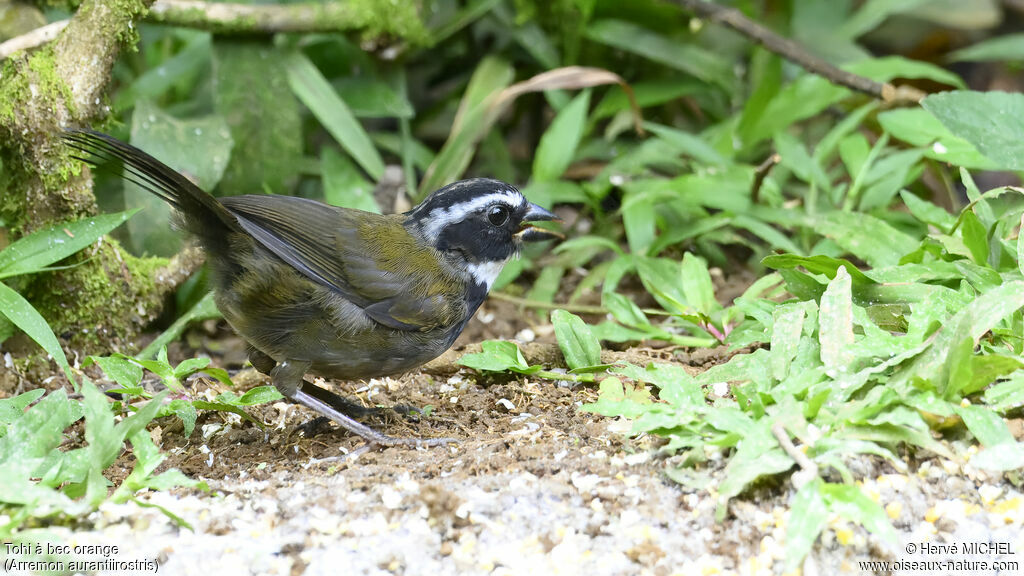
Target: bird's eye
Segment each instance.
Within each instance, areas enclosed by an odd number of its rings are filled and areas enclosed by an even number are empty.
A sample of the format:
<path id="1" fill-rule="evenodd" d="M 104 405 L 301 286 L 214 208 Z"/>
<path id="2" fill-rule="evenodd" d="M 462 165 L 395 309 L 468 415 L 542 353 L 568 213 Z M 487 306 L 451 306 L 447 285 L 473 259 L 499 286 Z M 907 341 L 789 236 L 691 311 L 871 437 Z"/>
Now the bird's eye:
<path id="1" fill-rule="evenodd" d="M 488 215 L 489 222 L 493 225 L 499 227 L 505 225 L 508 221 L 510 217 L 510 210 L 505 206 L 501 205 L 497 205 L 490 208 Z"/>

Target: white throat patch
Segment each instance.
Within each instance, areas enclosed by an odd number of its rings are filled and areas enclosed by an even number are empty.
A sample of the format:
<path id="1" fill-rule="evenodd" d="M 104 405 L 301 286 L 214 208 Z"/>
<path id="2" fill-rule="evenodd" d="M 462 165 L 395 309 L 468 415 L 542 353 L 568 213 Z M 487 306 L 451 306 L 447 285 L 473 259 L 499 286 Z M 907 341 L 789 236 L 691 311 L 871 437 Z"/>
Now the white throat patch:
<path id="1" fill-rule="evenodd" d="M 505 265 L 505 261 L 490 261 L 479 263 L 471 263 L 467 265 L 467 269 L 472 278 L 477 284 L 484 285 L 489 292 L 494 282 Z"/>
<path id="2" fill-rule="evenodd" d="M 423 233 L 432 243 L 436 241 L 440 233 L 446 226 L 463 220 L 471 214 L 491 204 L 502 202 L 514 207 L 524 205 L 527 201 L 521 193 L 513 190 L 503 190 L 493 192 L 444 208 L 438 208 L 431 211 L 424 220 Z"/>

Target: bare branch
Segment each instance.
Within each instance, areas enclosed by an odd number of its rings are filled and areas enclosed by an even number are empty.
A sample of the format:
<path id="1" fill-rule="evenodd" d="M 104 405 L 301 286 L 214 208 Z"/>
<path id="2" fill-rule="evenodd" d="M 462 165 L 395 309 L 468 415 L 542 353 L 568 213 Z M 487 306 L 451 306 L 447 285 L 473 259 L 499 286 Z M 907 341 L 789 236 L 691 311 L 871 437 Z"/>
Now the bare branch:
<path id="1" fill-rule="evenodd" d="M 58 21 L 42 26 L 22 35 L 8 40 L 0 44 L 0 60 L 6 59 L 16 52 L 23 50 L 29 50 L 38 47 L 55 39 L 60 31 L 70 23 L 70 19 Z"/>
<path id="2" fill-rule="evenodd" d="M 834 83 L 874 97 L 895 105 L 916 104 L 927 94 L 910 86 L 897 87 L 888 83 L 881 83 L 862 76 L 845 71 L 809 52 L 802 45 L 779 35 L 767 28 L 749 19 L 738 10 L 721 6 L 704 0 L 670 0 L 675 4 L 706 19 L 729 27 L 769 50 L 799 65 L 808 71 L 823 77 Z"/>

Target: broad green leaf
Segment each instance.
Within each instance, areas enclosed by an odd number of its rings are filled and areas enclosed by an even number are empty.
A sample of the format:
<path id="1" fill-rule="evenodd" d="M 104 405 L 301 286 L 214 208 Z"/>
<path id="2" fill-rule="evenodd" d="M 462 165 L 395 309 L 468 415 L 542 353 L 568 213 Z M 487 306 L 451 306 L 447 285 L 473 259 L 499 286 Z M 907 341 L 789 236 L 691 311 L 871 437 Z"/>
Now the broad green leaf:
<path id="1" fill-rule="evenodd" d="M 957 405 L 952 408 L 963 420 L 971 434 L 986 448 L 991 448 L 1001 444 L 1015 444 L 1015 440 L 1005 420 L 988 407 L 971 405 Z"/>
<path id="2" fill-rule="evenodd" d="M 843 66 L 845 70 L 871 79 L 880 82 L 889 82 L 897 78 L 926 79 L 966 90 L 966 83 L 956 74 L 933 64 L 918 60 L 913 60 L 898 56 L 889 56 L 879 58 L 872 58 L 848 64 Z"/>
<path id="3" fill-rule="evenodd" d="M 886 132 L 900 140 L 926 149 L 925 155 L 935 160 L 974 169 L 993 169 L 998 167 L 996 163 L 985 156 L 970 142 L 951 131 L 932 114 L 922 108 L 890 110 L 878 114 L 878 120 Z"/>
<path id="4" fill-rule="evenodd" d="M 100 367 L 106 376 L 115 382 L 123 389 L 128 389 L 137 387 L 142 379 L 143 373 L 142 369 L 139 365 L 127 358 L 115 356 L 89 356 L 86 360 L 86 366 L 90 363 L 94 363 Z"/>
<path id="5" fill-rule="evenodd" d="M 37 272 L 87 247 L 131 217 L 136 211 L 128 211 L 110 214 L 104 214 L 75 221 L 58 224 L 36 231 L 13 242 L 0 252 L 0 278 Z"/>
<path id="6" fill-rule="evenodd" d="M 819 314 L 819 338 L 822 362 L 831 375 L 849 372 L 853 358 L 851 347 L 854 342 L 853 322 L 852 285 L 851 279 L 845 268 L 839 268 L 834 279 L 830 282 L 821 298 Z"/>
<path id="7" fill-rule="evenodd" d="M 704 83 L 688 78 L 674 78 L 661 80 L 639 81 L 631 84 L 636 102 L 642 108 L 658 105 L 699 92 L 704 89 Z M 591 115 L 591 122 L 603 119 L 630 108 L 629 100 L 624 90 L 618 89 L 613 89 L 608 91 L 604 97 L 594 109 Z M 645 123 L 645 128 L 657 133 L 652 127 Z"/>
<path id="8" fill-rule="evenodd" d="M 714 289 L 708 267 L 704 259 L 687 252 L 682 259 L 680 283 L 685 300 L 698 312 L 705 315 L 709 315 L 721 307 L 715 298 Z"/>
<path id="9" fill-rule="evenodd" d="M 458 115 L 447 140 L 424 175 L 418 192 L 421 197 L 432 191 L 461 177 L 473 156 L 476 145 L 490 129 L 495 119 L 494 110 L 491 109 L 502 91 L 511 83 L 515 72 L 508 62 L 496 57 L 489 56 L 484 58 L 476 68 L 461 102 Z"/>
<path id="10" fill-rule="evenodd" d="M 134 106 L 136 101 L 141 99 L 154 100 L 176 86 L 193 84 L 210 60 L 211 54 L 211 34 L 206 32 L 178 29 L 177 34 L 186 34 L 191 36 L 179 52 L 156 67 L 150 68 L 140 75 L 129 85 L 114 92 L 114 101 L 113 106 L 116 111 L 121 111 Z"/>
<path id="11" fill-rule="evenodd" d="M 300 107 L 289 85 L 289 58 L 286 52 L 261 39 L 239 39 L 216 35 L 213 46 L 214 64 L 214 105 L 217 112 L 227 122 L 234 145 L 231 156 L 218 189 L 219 195 L 253 194 L 268 191 L 279 194 L 289 194 L 297 183 L 303 150 L 303 137 Z"/>
<path id="12" fill-rule="evenodd" d="M 962 49 L 953 52 L 948 56 L 951 61 L 1024 61 L 1024 33 L 997 35 Z"/>
<path id="13" fill-rule="evenodd" d="M 970 252 L 971 256 L 975 263 L 981 266 L 987 266 L 989 248 L 986 230 L 973 211 L 968 209 L 964 211 L 961 217 L 961 232 L 964 243 Z"/>
<path id="14" fill-rule="evenodd" d="M 759 121 L 750 131 L 749 141 L 742 142 L 742 147 L 747 148 L 783 130 L 796 122 L 815 116 L 833 104 L 846 97 L 850 93 L 847 89 L 839 87 L 816 75 L 805 74 L 783 88 L 767 105 Z"/>
<path id="15" fill-rule="evenodd" d="M 380 178 L 384 170 L 384 163 L 365 130 L 324 76 L 308 58 L 300 52 L 294 52 L 288 56 L 286 61 L 289 83 L 296 96 L 305 104 L 324 127 L 374 181 Z"/>
<path id="16" fill-rule="evenodd" d="M 46 389 L 38 388 L 13 397 L 0 399 L 0 425 L 5 425 L 10 424 L 21 417 L 26 407 L 44 395 Z M 4 434 L 4 429 L 0 427 L 0 436 Z"/>
<path id="17" fill-rule="evenodd" d="M 893 544 L 897 541 L 897 535 L 885 512 L 880 505 L 865 495 L 857 485 L 824 483 L 820 488 L 822 494 L 827 502 L 829 510 L 862 525 L 870 532 Z"/>
<path id="18" fill-rule="evenodd" d="M 342 155 L 334 147 L 324 147 L 321 152 L 320 164 L 322 173 L 325 201 L 334 206 L 357 209 L 375 213 L 381 213 L 374 196 L 374 186 L 366 180 L 358 169 L 347 157 Z"/>
<path id="19" fill-rule="evenodd" d="M 932 203 L 918 197 L 914 194 L 907 191 L 901 191 L 900 195 L 910 212 L 920 221 L 935 226 L 944 232 L 949 232 L 956 220 L 954 216 L 944 209 Z"/>
<path id="20" fill-rule="evenodd" d="M 716 150 L 709 144 L 699 137 L 684 131 L 651 122 L 644 122 L 644 128 L 657 136 L 670 145 L 674 147 L 681 153 L 689 156 L 700 162 L 715 165 L 724 165 L 729 162 Z"/>
<path id="21" fill-rule="evenodd" d="M 816 185 L 825 190 L 831 186 L 828 177 L 820 165 L 807 151 L 802 142 L 787 132 L 783 131 L 777 133 L 773 138 L 778 152 L 781 158 L 780 163 L 789 168 L 802 180 Z"/>
<path id="22" fill-rule="evenodd" d="M 997 92 L 954 91 L 930 95 L 921 102 L 922 107 L 939 119 L 952 133 L 970 142 L 983 154 L 994 161 L 1000 168 L 1018 170 L 1024 169 L 1024 104 L 1024 94 Z"/>
<path id="23" fill-rule="evenodd" d="M 861 285 L 874 284 L 875 282 L 848 260 L 821 255 L 807 257 L 790 254 L 781 254 L 768 256 L 761 260 L 761 264 L 769 268 L 778 270 L 795 268 L 799 266 L 814 274 L 822 274 L 831 279 L 835 278 L 838 268 L 844 268 L 855 284 Z"/>
<path id="24" fill-rule="evenodd" d="M 522 353 L 514 343 L 505 341 L 486 341 L 482 343 L 482 353 L 464 354 L 459 360 L 460 365 L 483 371 L 504 371 L 512 369 L 523 370 L 529 368 Z"/>
<path id="25" fill-rule="evenodd" d="M 820 492 L 823 482 L 819 477 L 801 486 L 791 501 L 789 520 L 786 533 L 786 554 L 788 570 L 792 570 L 800 563 L 810 550 L 827 523 L 829 511 L 825 501 Z"/>
<path id="26" fill-rule="evenodd" d="M 204 191 L 211 192 L 220 181 L 231 157 L 234 144 L 229 128 L 224 118 L 218 115 L 187 119 L 177 119 L 147 101 L 138 101 L 132 115 L 131 144 L 143 150 L 191 179 Z M 172 208 L 164 201 L 130 181 L 124 183 L 125 208 L 143 210 L 127 223 L 131 247 L 135 252 L 170 257 L 179 251 L 183 242 L 182 235 L 171 227 Z"/>
<path id="27" fill-rule="evenodd" d="M 650 394 L 644 385 L 635 387 L 628 383 L 624 383 L 617 377 L 603 378 L 599 384 L 599 396 L 597 402 L 582 405 L 582 410 L 608 416 L 624 416 L 628 418 L 636 418 L 647 412 L 651 404 Z"/>
<path id="28" fill-rule="evenodd" d="M 831 239 L 850 253 L 864 260 L 872 267 L 882 267 L 898 264 L 900 257 L 914 250 L 918 243 L 912 238 L 884 221 L 870 215 L 856 212 L 832 212 L 819 216 L 814 222 L 814 228 L 821 235 Z"/>
<path id="29" fill-rule="evenodd" d="M 658 302 L 667 311 L 679 314 L 689 313 L 690 309 L 680 285 L 681 267 L 679 263 L 663 258 L 637 258 L 636 262 L 639 275 L 642 282 L 647 290 Z"/>
<path id="30" fill-rule="evenodd" d="M 68 379 L 72 382 L 76 381 L 64 352 L 59 342 L 46 321 L 26 299 L 2 282 L 0 282 L 0 315 L 4 316 L 25 333 L 45 350 L 57 363 L 63 370 Z"/>
<path id="31" fill-rule="evenodd" d="M 385 82 L 363 77 L 353 77 L 336 80 L 333 85 L 340 97 L 349 107 L 356 117 L 365 118 L 412 118 L 415 112 L 410 102 Z"/>
<path id="32" fill-rule="evenodd" d="M 735 84 L 731 66 L 727 60 L 720 55 L 705 49 L 692 42 L 682 42 L 661 35 L 647 28 L 622 20 L 606 19 L 589 23 L 584 34 L 591 40 L 642 56 L 653 61 L 683 72 L 705 81 L 714 83 L 724 88 L 730 88 Z"/>
<path id="33" fill-rule="evenodd" d="M 904 389 L 909 386 L 911 381 L 929 381 L 942 384 L 943 389 L 939 389 L 940 395 L 945 396 L 946 392 L 945 388 L 949 374 L 947 359 L 958 345 L 968 338 L 976 342 L 1001 321 L 1024 306 L 1024 280 L 1005 283 L 977 297 L 955 315 L 944 322 L 927 349 L 892 377 L 889 385 L 897 389 Z"/>
<path id="34" fill-rule="evenodd" d="M 797 354 L 806 316 L 808 305 L 813 306 L 813 302 L 803 302 L 799 303 L 789 303 L 778 306 L 773 312 L 773 320 L 770 345 L 772 378 L 781 382 L 788 375 L 791 363 Z"/>
<path id="35" fill-rule="evenodd" d="M 534 181 L 549 181 L 556 180 L 563 174 L 570 164 L 583 135 L 590 99 L 590 90 L 584 90 L 559 112 L 543 135 L 534 154 L 533 177 Z"/>
<path id="36" fill-rule="evenodd" d="M 279 400 L 283 398 L 282 394 L 273 386 L 258 386 L 249 390 L 240 397 L 237 401 L 237 405 L 250 406 L 272 402 Z"/>
<path id="37" fill-rule="evenodd" d="M 601 364 L 600 352 L 601 348 L 600 344 L 591 332 L 589 326 L 579 317 L 571 313 L 559 309 L 552 312 L 551 318 L 558 344 L 569 367 L 574 370 L 593 366 Z"/>

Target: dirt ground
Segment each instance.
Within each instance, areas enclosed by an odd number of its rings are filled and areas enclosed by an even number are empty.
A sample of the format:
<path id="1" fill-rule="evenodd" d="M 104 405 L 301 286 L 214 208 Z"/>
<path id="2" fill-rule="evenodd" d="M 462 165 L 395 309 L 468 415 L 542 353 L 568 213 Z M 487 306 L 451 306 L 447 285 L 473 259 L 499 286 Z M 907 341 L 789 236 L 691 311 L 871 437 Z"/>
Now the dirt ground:
<path id="1" fill-rule="evenodd" d="M 710 460 L 703 487 L 685 487 L 668 478 L 679 463 L 658 451 L 656 438 L 628 436 L 629 424 L 584 412 L 579 407 L 597 398 L 593 387 L 507 376 L 485 377 L 455 365 L 456 358 L 484 338 L 516 335 L 537 341 L 522 344 L 528 359 L 551 366 L 561 362 L 548 327 L 528 324 L 529 317 L 507 303 L 491 301 L 483 308 L 456 348 L 420 371 L 394 379 L 323 384 L 368 406 L 432 407 L 428 415 L 413 419 L 384 410 L 364 422 L 393 436 L 457 437 L 458 444 L 426 449 L 389 448 L 349 457 L 363 442 L 336 428 L 308 438 L 299 429 L 314 415 L 304 408 L 284 401 L 250 410 L 268 426 L 265 431 L 230 414 L 202 413 L 192 437 L 184 438 L 180 422 L 162 418 L 152 433 L 169 457 L 166 463 L 210 484 L 210 492 L 180 489 L 142 494 L 140 502 L 164 507 L 192 525 L 192 530 L 177 527 L 157 508 L 106 504 L 75 529 L 54 528 L 55 537 L 83 544 L 118 544 L 117 559 L 157 559 L 161 574 L 656 574 L 881 574 L 889 571 L 860 569 L 858 560 L 908 560 L 907 545 L 921 542 L 1004 541 L 1024 551 L 1022 495 L 1001 478 L 936 460 L 921 461 L 902 473 L 875 458 L 857 458 L 849 464 L 865 491 L 884 505 L 900 534 L 899 544 L 886 543 L 843 520 L 832 517 L 819 545 L 801 566 L 785 565 L 785 545 L 792 489 L 791 482 L 769 483 L 732 502 L 722 522 L 714 520 L 724 465 L 720 457 Z M 607 360 L 674 362 L 695 372 L 729 358 L 724 350 L 699 351 L 637 348 L 607 353 Z M 189 340 L 226 366 L 238 361 L 241 344 L 209 325 L 215 335 L 193 334 Z M 234 375 L 241 389 L 269 382 L 249 368 Z M 215 395 L 222 386 L 203 377 L 190 381 L 194 393 Z M 114 481 L 131 470 L 130 454 L 111 471 Z"/>

